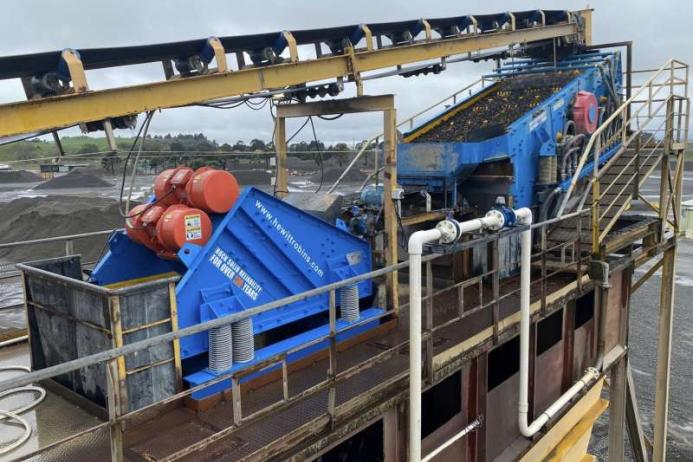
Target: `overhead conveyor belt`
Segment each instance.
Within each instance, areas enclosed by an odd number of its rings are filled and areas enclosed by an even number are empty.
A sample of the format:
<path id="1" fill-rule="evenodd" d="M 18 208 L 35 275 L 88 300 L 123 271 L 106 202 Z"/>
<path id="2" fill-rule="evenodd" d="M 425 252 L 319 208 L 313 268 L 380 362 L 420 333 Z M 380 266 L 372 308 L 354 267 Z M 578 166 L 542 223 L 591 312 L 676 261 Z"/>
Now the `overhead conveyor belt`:
<path id="1" fill-rule="evenodd" d="M 188 56 L 198 53 L 205 47 L 206 39 L 136 46 L 84 49 L 77 49 L 85 70 L 148 63 Z M 48 52 L 4 57 L 0 57 L 0 79 L 5 79 L 39 75 L 57 69 L 61 58 L 61 51 Z M 463 16 L 431 19 L 427 20 L 433 30 L 444 36 L 452 29 L 463 30 L 477 22 L 480 32 L 489 32 L 501 27 L 510 21 L 510 12 L 495 15 Z M 338 42 L 345 38 L 354 38 L 354 33 L 360 29 L 361 25 L 350 25 L 327 28 L 291 31 L 298 45 Z M 250 35 L 218 37 L 226 53 L 248 52 L 273 46 L 281 32 L 272 32 Z M 413 38 L 426 29 L 422 19 L 405 21 L 366 24 L 374 37 L 402 36 L 409 32 Z M 568 21 L 568 12 L 560 10 L 535 10 L 512 13 L 515 17 L 517 29 L 524 29 L 542 23 L 542 15 L 546 18 L 543 25 L 552 25 Z"/>
<path id="2" fill-rule="evenodd" d="M 584 12 L 534 10 L 514 13 L 415 20 L 286 32 L 279 32 L 217 38 L 225 53 L 248 54 L 254 64 L 242 66 L 237 69 L 126 87 L 69 94 L 0 105 L 0 137 L 62 128 L 85 122 L 97 121 L 157 109 L 183 106 L 220 98 L 253 93 L 339 77 L 359 78 L 361 73 L 380 69 L 525 43 L 567 37 L 584 40 Z M 127 47 L 76 50 L 77 66 L 86 70 L 164 61 L 198 55 L 210 41 L 204 39 L 183 42 Z M 36 54 L 0 58 L 0 79 L 40 76 L 59 69 L 63 60 L 63 52 L 56 51 Z M 326 44 L 333 53 L 301 61 L 294 46 L 291 61 L 258 63 L 255 58 L 259 50 L 270 48 L 278 55 L 291 46 Z M 362 43 L 365 38 L 367 47 L 343 50 L 345 45 Z"/>

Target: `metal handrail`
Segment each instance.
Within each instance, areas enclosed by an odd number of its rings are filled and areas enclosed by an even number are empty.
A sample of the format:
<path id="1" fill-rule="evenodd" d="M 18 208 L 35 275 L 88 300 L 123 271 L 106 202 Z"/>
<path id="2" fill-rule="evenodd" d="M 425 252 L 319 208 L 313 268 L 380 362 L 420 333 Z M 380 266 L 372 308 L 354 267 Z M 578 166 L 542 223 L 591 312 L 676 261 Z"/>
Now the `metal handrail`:
<path id="1" fill-rule="evenodd" d="M 483 77 L 475 81 L 460 89 L 446 97 L 434 103 L 396 124 L 396 129 L 408 123 L 410 124 L 410 129 L 413 128 L 413 123 L 414 119 L 430 111 L 452 99 L 454 104 L 456 104 L 458 95 L 475 87 L 476 85 L 481 84 L 483 88 L 485 82 L 488 78 Z M 365 149 L 380 138 L 384 136 L 384 132 L 382 132 L 363 142 L 361 149 L 359 151 L 332 186 L 328 189 L 328 193 L 332 193 L 337 187 L 362 155 Z M 378 166 L 375 164 L 374 172 L 378 170 Z"/>
<path id="2" fill-rule="evenodd" d="M 137 352 L 159 344 L 170 342 L 177 339 L 207 331 L 210 329 L 241 321 L 276 308 L 323 294 L 342 287 L 377 278 L 408 267 L 408 261 L 402 262 L 322 286 L 291 296 L 287 297 L 219 318 L 139 341 L 117 348 L 97 353 L 9 379 L 0 382 L 0 392 L 20 386 L 43 380 L 88 366 L 111 360 L 121 356 Z M 78 284 L 82 282 L 71 278 L 23 264 L 16 264 L 21 271 L 44 277 L 62 279 L 71 284 Z M 571 213 L 559 218 L 533 224 L 532 229 L 576 217 L 585 214 L 584 210 Z M 89 284 L 91 290 L 104 291 L 109 294 L 116 293 L 120 289 L 106 289 Z M 434 253 L 422 257 L 423 262 L 442 257 Z M 474 246 L 477 239 L 465 242 L 466 247 Z M 481 242 L 487 242 L 488 237 L 477 238 Z"/>
<path id="3" fill-rule="evenodd" d="M 83 233 L 69 235 L 65 235 L 21 241 L 17 241 L 6 243 L 0 243 L 0 249 L 4 249 L 18 247 L 22 246 L 33 245 L 56 242 L 68 241 L 97 236 L 101 236 L 109 234 L 115 231 L 122 231 L 124 228 L 117 228 L 113 229 Z"/>
<path id="4" fill-rule="evenodd" d="M 119 415 L 113 415 L 110 420 L 41 448 L 31 454 L 37 454 L 56 447 L 78 437 L 108 426 L 119 425 L 154 408 L 184 397 L 195 391 L 200 390 L 222 381 L 231 379 L 234 402 L 234 425 L 169 456 L 166 460 L 176 460 L 195 447 L 201 447 L 244 424 L 254 421 L 283 406 L 290 406 L 305 398 L 328 388 L 332 393 L 338 382 L 345 380 L 387 359 L 407 346 L 409 342 L 403 341 L 370 359 L 338 372 L 334 370 L 326 379 L 296 394 L 289 396 L 286 357 L 290 352 L 280 353 L 240 372 L 236 371 L 218 376 L 210 382 L 182 391 L 159 402 Z M 220 319 L 169 333 L 41 370 L 0 383 L 0 390 L 12 388 L 21 383 L 34 382 L 60 375 L 68 371 L 106 361 L 112 361 L 119 357 L 185 336 L 204 331 L 219 325 L 246 318 L 288 303 L 326 292 L 330 292 L 331 332 L 317 340 L 295 347 L 293 351 L 310 347 L 317 341 L 334 340 L 337 334 L 358 327 L 358 323 L 339 329 L 333 325 L 336 309 L 334 301 L 336 290 L 345 285 L 350 285 L 363 280 L 379 277 L 409 266 L 407 261 L 289 297 Z M 283 399 L 243 416 L 238 386 L 240 376 L 263 370 L 281 364 L 284 387 Z M 432 336 L 455 321 L 459 321 L 512 295 L 517 291 L 506 291 L 495 300 L 481 301 L 479 306 L 463 310 L 453 319 L 432 328 L 428 336 Z M 460 290 L 481 281 L 485 277 L 496 277 L 496 271 L 492 270 L 483 275 L 471 278 L 448 288 L 434 292 L 431 286 L 427 288 L 427 300 L 456 288 Z M 582 216 L 587 211 L 583 210 L 565 216 L 533 224 L 531 228 L 545 228 L 559 221 Z M 566 263 L 564 268 L 575 267 L 579 289 L 582 278 L 580 267 L 582 260 Z M 21 269 L 38 275 L 56 277 L 54 273 L 22 265 Z M 330 418 L 334 417 L 335 407 L 334 400 L 328 401 L 327 414 Z M 543 240 L 541 253 L 534 254 L 533 258 L 545 256 L 551 249 L 546 247 L 546 240 Z M 443 256 L 433 253 L 422 258 L 428 263 Z M 475 242 L 488 240 L 487 236 L 466 243 L 466 247 L 473 246 Z M 383 318 L 393 314 L 390 309 L 377 317 Z M 394 376 L 390 381 L 400 380 L 407 372 Z M 545 305 L 546 292 L 542 289 L 542 310 Z M 549 274 L 542 274 L 542 278 L 548 278 L 560 271 Z M 535 280 L 531 283 L 545 285 L 541 280 Z M 579 248 L 580 235 L 575 239 Z M 497 239 L 500 235 L 493 235 L 492 239 Z M 109 396 L 113 392 L 110 387 Z"/>
<path id="5" fill-rule="evenodd" d="M 574 190 L 581 172 L 584 166 L 602 135 L 609 127 L 611 123 L 627 114 L 628 109 L 633 102 L 648 88 L 651 92 L 653 82 L 666 72 L 670 75 L 668 83 L 671 88 L 676 84 L 673 79 L 673 74 L 676 69 L 688 69 L 688 65 L 676 59 L 672 58 L 659 68 L 656 73 L 645 82 L 612 114 L 599 126 L 591 136 L 584 150 L 570 184 L 556 215 L 561 216 Z M 624 120 L 621 129 L 625 131 L 630 120 Z M 600 152 L 591 154 L 595 156 L 595 163 L 598 163 Z M 647 102 L 651 102 L 651 95 Z M 597 165 L 595 165 L 595 173 L 597 170 Z"/>

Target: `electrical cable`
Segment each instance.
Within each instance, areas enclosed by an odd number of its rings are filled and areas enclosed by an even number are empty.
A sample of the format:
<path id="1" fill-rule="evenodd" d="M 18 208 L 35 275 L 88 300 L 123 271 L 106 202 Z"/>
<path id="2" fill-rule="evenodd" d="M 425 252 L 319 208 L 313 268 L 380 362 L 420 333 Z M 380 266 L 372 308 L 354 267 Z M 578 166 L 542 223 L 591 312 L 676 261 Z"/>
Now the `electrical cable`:
<path id="1" fill-rule="evenodd" d="M 220 109 L 229 109 L 236 108 L 241 106 L 246 102 L 242 100 L 236 103 L 225 103 L 221 104 L 207 103 L 200 103 L 196 105 L 198 106 L 207 107 L 211 108 Z"/>
<path id="2" fill-rule="evenodd" d="M 320 182 L 317 189 L 313 192 L 315 193 L 319 192 L 323 186 L 324 182 L 324 165 L 322 153 L 320 150 L 318 139 L 316 133 L 315 127 L 313 121 L 312 116 L 309 116 L 308 119 L 311 125 L 313 135 L 315 143 L 315 147 L 318 154 L 319 164 L 321 172 Z"/>
<path id="3" fill-rule="evenodd" d="M 399 211 L 397 206 L 397 202 L 395 199 L 391 199 L 393 203 L 393 207 L 395 211 L 395 214 L 397 218 L 401 235 L 405 244 L 409 241 L 409 237 L 405 231 L 402 223 L 400 211 Z"/>
<path id="4" fill-rule="evenodd" d="M 318 115 L 318 119 L 319 118 L 323 120 L 330 121 L 336 120 L 342 117 L 345 114 L 341 113 L 343 114 L 338 114 L 334 116 L 330 117 L 331 116 L 324 116 Z"/>
<path id="5" fill-rule="evenodd" d="M 130 182 L 129 187 L 128 194 L 125 205 L 126 223 L 130 224 L 128 215 L 129 211 L 133 188 L 134 188 L 134 181 L 137 174 L 137 166 L 148 131 L 151 121 L 155 112 L 151 111 L 147 115 L 147 117 L 144 123 L 144 129 L 141 136 L 140 141 L 139 148 L 137 152 L 136 156 L 133 162 L 133 166 L 130 178 Z M 124 176 L 126 173 L 124 169 Z"/>
<path id="6" fill-rule="evenodd" d="M 276 143 L 277 121 L 277 117 L 274 111 L 275 105 L 274 101 L 270 99 L 269 111 L 273 121 L 273 130 L 271 139 L 276 151 Z M 273 194 L 275 197 L 278 191 L 277 188 L 276 176 L 273 187 Z M 281 192 L 287 192 L 286 190 Z"/>
<path id="7" fill-rule="evenodd" d="M 124 211 L 122 207 L 124 188 L 127 174 L 126 173 L 129 160 L 136 146 L 139 141 L 140 137 L 145 125 L 146 120 L 149 116 L 149 112 L 144 121 L 140 127 L 129 149 L 125 160 L 121 182 L 118 207 L 119 205 L 119 212 L 122 217 L 126 217 L 126 213 Z"/>
<path id="8" fill-rule="evenodd" d="M 32 385 L 6 390 L 0 394 L 0 399 L 10 395 L 28 392 L 37 393 L 38 397 L 28 404 L 12 410 L 4 410 L 0 409 L 0 421 L 7 419 L 11 419 L 17 422 L 24 427 L 24 431 L 22 435 L 7 445 L 0 447 L 0 455 L 9 453 L 25 444 L 31 436 L 32 432 L 32 427 L 27 421 L 19 415 L 32 409 L 43 401 L 46 396 L 46 392 L 43 388 Z M 0 367 L 0 372 L 11 371 L 19 371 L 29 373 L 30 369 L 26 366 L 14 365 L 9 366 L 4 366 Z"/>
<path id="9" fill-rule="evenodd" d="M 308 116 L 305 121 L 286 141 L 286 144 L 290 143 L 303 129 L 309 123 L 310 119 Z"/>

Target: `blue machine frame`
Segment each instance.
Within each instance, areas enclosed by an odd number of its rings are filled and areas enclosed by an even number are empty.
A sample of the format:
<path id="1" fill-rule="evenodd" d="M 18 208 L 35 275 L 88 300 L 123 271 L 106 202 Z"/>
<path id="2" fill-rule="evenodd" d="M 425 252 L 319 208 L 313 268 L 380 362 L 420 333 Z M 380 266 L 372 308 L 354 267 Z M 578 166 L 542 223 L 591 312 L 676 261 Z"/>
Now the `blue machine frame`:
<path id="1" fill-rule="evenodd" d="M 482 163 L 506 159 L 511 159 L 514 172 L 514 182 L 511 189 L 514 207 L 535 206 L 539 156 L 556 156 L 555 134 L 562 130 L 569 115 L 568 111 L 577 92 L 582 90 L 594 93 L 599 101 L 600 97 L 609 95 L 609 88 L 604 79 L 612 76 L 617 92 L 622 86 L 620 53 L 594 53 L 572 56 L 554 63 L 532 59 L 515 60 L 496 70 L 493 77 L 501 79 L 525 75 L 576 70 L 581 73 L 560 90 L 510 124 L 502 135 L 476 142 L 416 142 L 417 133 L 476 99 L 485 97 L 494 87 L 487 87 L 425 122 L 404 135 L 410 142 L 398 144 L 398 182 L 408 190 L 424 189 L 432 193 L 451 193 L 451 204 L 457 204 L 457 186 Z M 605 162 L 613 151 L 600 155 L 600 163 Z M 588 163 L 580 176 L 591 170 L 592 166 Z"/>
<path id="2" fill-rule="evenodd" d="M 267 303 L 371 271 L 371 250 L 367 242 L 318 218 L 255 188 L 249 187 L 244 189 L 234 206 L 227 214 L 213 216 L 214 231 L 209 241 L 203 246 L 187 244 L 177 253 L 181 261 L 162 260 L 152 251 L 130 240 L 122 231 L 114 233 L 109 240 L 109 250 L 93 271 L 90 281 L 104 285 L 175 271 L 183 276 L 176 286 L 179 326 L 185 327 Z M 329 295 L 324 293 L 253 316 L 253 331 L 256 335 L 329 310 Z M 324 335 L 327 325 L 314 328 L 307 327 L 296 336 L 259 349 L 254 361 L 235 365 L 234 369 L 245 367 L 285 349 L 291 349 Z M 187 360 L 208 352 L 208 335 L 203 333 L 181 338 L 181 357 Z M 196 370 L 185 379 L 192 384 L 203 383 L 216 374 L 206 370 Z M 374 292 L 371 281 L 362 281 L 357 285 L 360 299 L 369 298 Z M 361 311 L 361 321 L 379 315 L 383 309 L 369 308 Z M 354 335 L 378 324 L 378 320 L 350 330 L 349 335 Z M 297 358 L 322 346 L 316 344 L 310 351 L 306 350 L 289 358 Z M 215 390 L 206 390 L 194 396 L 198 398 Z"/>

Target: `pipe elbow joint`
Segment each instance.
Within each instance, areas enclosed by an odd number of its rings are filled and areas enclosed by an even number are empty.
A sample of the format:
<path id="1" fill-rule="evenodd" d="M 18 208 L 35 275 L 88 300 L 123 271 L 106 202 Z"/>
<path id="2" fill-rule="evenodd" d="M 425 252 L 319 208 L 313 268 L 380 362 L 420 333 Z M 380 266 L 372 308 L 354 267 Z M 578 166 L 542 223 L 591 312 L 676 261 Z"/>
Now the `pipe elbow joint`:
<path id="1" fill-rule="evenodd" d="M 525 207 L 515 210 L 516 219 L 518 224 L 525 225 L 531 225 L 533 221 L 533 215 L 531 209 L 527 207 Z"/>
<path id="2" fill-rule="evenodd" d="M 409 239 L 408 244 L 408 253 L 411 255 L 422 255 L 423 245 L 426 243 L 432 242 L 441 239 L 441 232 L 437 229 L 432 229 L 430 230 L 426 230 L 418 231 L 412 234 Z"/>

